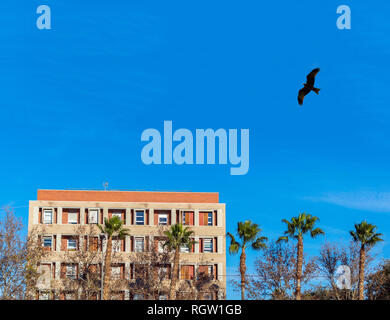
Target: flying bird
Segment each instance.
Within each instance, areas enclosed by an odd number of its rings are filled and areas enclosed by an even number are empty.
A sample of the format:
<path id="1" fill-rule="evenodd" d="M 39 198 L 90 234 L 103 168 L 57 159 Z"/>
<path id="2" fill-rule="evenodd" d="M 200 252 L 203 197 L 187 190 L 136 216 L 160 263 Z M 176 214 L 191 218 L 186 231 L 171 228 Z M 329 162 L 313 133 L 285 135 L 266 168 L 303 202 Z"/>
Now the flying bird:
<path id="1" fill-rule="evenodd" d="M 320 90 L 319 88 L 315 88 L 314 85 L 315 81 L 315 77 L 320 70 L 320 68 L 315 68 L 307 75 L 307 79 L 306 83 L 303 84 L 304 87 L 303 88 L 299 90 L 298 97 L 298 101 L 299 105 L 302 105 L 305 96 L 312 91 L 313 91 L 318 95 Z"/>

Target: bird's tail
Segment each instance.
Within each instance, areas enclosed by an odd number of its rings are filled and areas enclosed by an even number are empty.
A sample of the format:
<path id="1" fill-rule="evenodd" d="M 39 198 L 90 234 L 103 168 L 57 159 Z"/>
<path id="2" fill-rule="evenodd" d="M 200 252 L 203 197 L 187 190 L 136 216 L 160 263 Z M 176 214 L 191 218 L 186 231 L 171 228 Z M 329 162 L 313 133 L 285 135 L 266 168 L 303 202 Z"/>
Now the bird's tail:
<path id="1" fill-rule="evenodd" d="M 312 89 L 318 96 L 320 89 L 319 88 L 314 88 Z"/>

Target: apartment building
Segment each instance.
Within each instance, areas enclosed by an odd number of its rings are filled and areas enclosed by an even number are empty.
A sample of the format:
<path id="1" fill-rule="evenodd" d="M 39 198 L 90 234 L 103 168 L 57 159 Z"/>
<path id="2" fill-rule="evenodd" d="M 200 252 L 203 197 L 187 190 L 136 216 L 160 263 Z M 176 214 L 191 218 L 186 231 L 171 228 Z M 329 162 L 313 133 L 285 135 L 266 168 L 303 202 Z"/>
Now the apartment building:
<path id="1" fill-rule="evenodd" d="M 191 248 L 181 248 L 179 272 L 181 282 L 190 283 L 195 281 L 203 274 L 207 274 L 213 283 L 212 290 L 199 292 L 198 299 L 224 299 L 226 290 L 226 273 L 225 204 L 219 202 L 219 193 L 164 192 L 52 190 L 37 190 L 37 200 L 29 201 L 29 232 L 40 238 L 40 243 L 48 252 L 38 266 L 42 275 L 37 284 L 36 299 L 76 299 L 78 293 L 61 287 L 61 283 L 81 277 L 81 266 L 69 260 L 69 254 L 74 254 L 83 248 L 90 248 L 99 253 L 96 264 L 90 266 L 101 272 L 103 267 L 106 245 L 105 236 L 99 233 L 92 237 L 75 232 L 82 226 L 96 228 L 98 224 L 102 224 L 105 218 L 118 216 L 130 234 L 123 239 L 113 239 L 113 249 L 117 257 L 112 266 L 112 277 L 125 280 L 126 285 L 122 286 L 118 285 L 116 299 L 132 300 L 145 298 L 143 295 L 132 291 L 131 283 L 137 281 L 137 264 L 141 253 L 151 250 L 164 251 L 164 239 L 160 230 L 167 230 L 172 224 L 180 223 L 191 228 L 194 232 L 195 245 Z M 172 268 L 172 262 L 161 266 L 161 270 L 170 276 Z M 168 292 L 161 292 L 157 298 L 166 300 Z M 101 289 L 96 292 L 95 299 L 101 299 Z"/>

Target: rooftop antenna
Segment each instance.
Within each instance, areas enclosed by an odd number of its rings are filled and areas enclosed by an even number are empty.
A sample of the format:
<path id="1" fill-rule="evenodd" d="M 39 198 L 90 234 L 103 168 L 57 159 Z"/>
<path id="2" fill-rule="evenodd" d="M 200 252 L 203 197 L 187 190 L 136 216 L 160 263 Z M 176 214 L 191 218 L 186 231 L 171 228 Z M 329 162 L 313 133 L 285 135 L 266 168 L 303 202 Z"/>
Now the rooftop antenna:
<path id="1" fill-rule="evenodd" d="M 108 186 L 108 182 L 103 182 L 103 186 L 105 191 L 107 191 Z"/>

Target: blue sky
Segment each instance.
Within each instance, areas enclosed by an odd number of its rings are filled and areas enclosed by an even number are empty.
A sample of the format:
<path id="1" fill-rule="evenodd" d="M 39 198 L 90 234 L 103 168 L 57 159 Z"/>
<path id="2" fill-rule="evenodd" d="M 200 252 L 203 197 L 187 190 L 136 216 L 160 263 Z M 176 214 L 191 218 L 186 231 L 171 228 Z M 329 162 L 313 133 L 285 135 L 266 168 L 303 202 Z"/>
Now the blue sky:
<path id="1" fill-rule="evenodd" d="M 302 1 L 297 2 L 221 1 L 130 1 L 95 1 L 55 0 L 22 2 L 3 0 L 0 5 L 0 79 L 2 122 L 0 128 L 1 171 L 0 205 L 12 205 L 26 223 L 28 200 L 36 199 L 37 188 L 102 189 L 102 181 L 108 181 L 111 189 L 146 190 L 211 191 L 220 193 L 220 200 L 227 205 L 227 230 L 233 231 L 239 220 L 250 219 L 258 223 L 270 239 L 279 236 L 284 229 L 280 220 L 306 211 L 321 218 L 320 225 L 326 232 L 326 238 L 306 242 L 305 250 L 310 255 L 316 254 L 323 240 L 349 240 L 348 230 L 363 219 L 378 225 L 386 240 L 377 247 L 379 257 L 389 257 L 390 203 L 390 127 L 388 61 L 390 50 L 388 14 L 390 5 L 387 1 Z M 230 176 L 229 165 L 175 165 L 145 166 L 141 160 L 141 132 L 148 128 L 163 129 L 163 120 L 173 120 L 173 129 L 250 129 L 250 169 L 246 176 Z M 311 94 L 299 108 L 295 95 L 313 67 L 321 67 L 316 83 L 321 90 L 319 97 Z M 52 30 L 36 29 L 36 8 L 42 4 L 50 5 L 52 13 Z M 336 7 L 348 3 L 352 12 L 352 30 L 336 29 Z M 238 257 L 227 256 L 229 274 L 235 274 Z M 229 290 L 228 297 L 237 299 L 237 294 Z M 250 266 L 255 255 L 248 256 Z"/>

